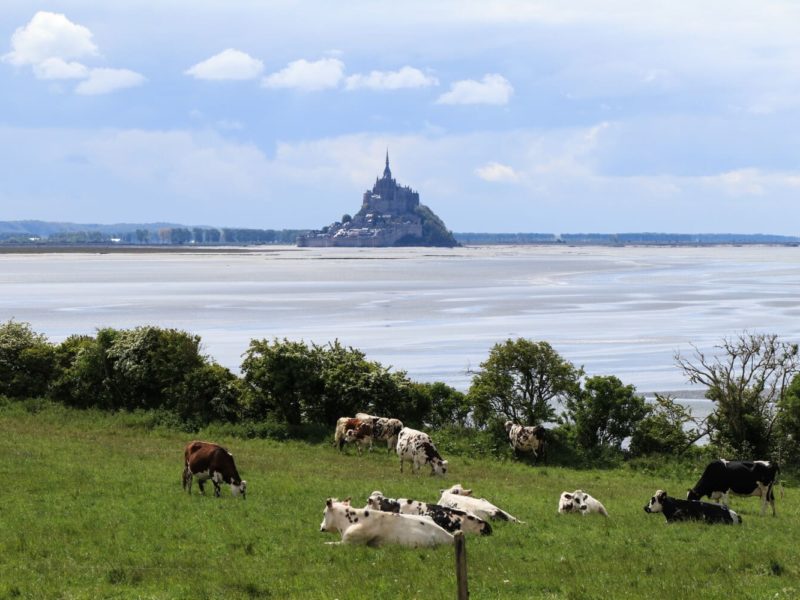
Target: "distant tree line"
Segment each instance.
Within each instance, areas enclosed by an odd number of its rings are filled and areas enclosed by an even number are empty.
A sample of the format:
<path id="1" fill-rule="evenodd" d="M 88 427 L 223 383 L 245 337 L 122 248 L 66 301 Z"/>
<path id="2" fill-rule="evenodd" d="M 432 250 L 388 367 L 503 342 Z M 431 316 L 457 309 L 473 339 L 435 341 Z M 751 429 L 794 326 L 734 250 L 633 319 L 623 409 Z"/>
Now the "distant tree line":
<path id="1" fill-rule="evenodd" d="M 33 236 L 17 233 L 0 234 L 0 243 L 13 244 L 104 244 L 149 245 L 153 244 L 172 245 L 269 244 L 294 244 L 298 235 L 303 234 L 306 230 L 285 229 L 281 230 L 265 229 L 188 227 L 164 227 L 156 230 L 148 229 L 139 229 L 118 233 L 108 233 L 97 231 L 75 231 L 51 233 L 46 237 Z"/>
<path id="2" fill-rule="evenodd" d="M 627 457 L 692 453 L 699 438 L 708 437 L 712 453 L 730 458 L 774 458 L 785 464 L 800 465 L 800 385 L 798 347 L 767 334 L 745 334 L 723 341 L 715 355 L 676 356 L 676 362 L 691 382 L 704 385 L 714 408 L 707 418 L 699 419 L 672 398 L 660 395 L 651 403 L 614 375 L 586 377 L 584 371 L 563 358 L 548 342 L 517 338 L 494 344 L 465 393 L 443 383 L 413 382 L 405 371 L 393 370 L 367 358 L 363 352 L 335 341 L 322 345 L 284 339 L 251 340 L 237 375 L 202 353 L 200 337 L 180 330 L 148 326 L 124 330 L 102 328 L 93 335 L 74 335 L 54 345 L 27 324 L 13 320 L 0 324 L 0 397 L 16 399 L 43 398 L 77 408 L 156 411 L 185 429 L 195 430 L 213 423 L 229 425 L 232 432 L 248 436 L 322 438 L 329 435 L 337 419 L 360 411 L 399 418 L 409 426 L 434 429 L 446 448 L 472 453 L 509 454 L 504 422 L 547 425 L 551 459 L 572 464 L 597 464 Z"/>
<path id="3" fill-rule="evenodd" d="M 732 234 L 728 233 L 714 234 L 645 233 L 566 233 L 562 234 L 546 233 L 502 233 L 463 232 L 453 234 L 460 244 L 525 244 L 610 245 L 707 245 L 750 244 L 783 244 L 796 245 L 800 243 L 800 237 L 764 234 Z"/>

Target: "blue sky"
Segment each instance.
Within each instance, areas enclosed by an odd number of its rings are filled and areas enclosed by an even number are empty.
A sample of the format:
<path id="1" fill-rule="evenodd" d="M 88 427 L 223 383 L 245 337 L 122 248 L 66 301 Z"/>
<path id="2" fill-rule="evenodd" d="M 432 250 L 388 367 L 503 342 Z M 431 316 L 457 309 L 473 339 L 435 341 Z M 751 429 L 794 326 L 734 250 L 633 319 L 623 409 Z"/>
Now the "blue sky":
<path id="1" fill-rule="evenodd" d="M 211 0 L 143 2 L 3 0 L 0 20 L 0 220 L 35 219 L 101 223 L 167 221 L 198 225 L 292 228 L 319 227 L 359 208 L 361 194 L 381 171 L 388 146 L 395 177 L 419 191 L 422 199 L 455 231 L 621 232 L 630 231 L 800 233 L 800 6 L 792 1 L 723 1 L 648 3 L 633 0 L 374 2 Z"/>

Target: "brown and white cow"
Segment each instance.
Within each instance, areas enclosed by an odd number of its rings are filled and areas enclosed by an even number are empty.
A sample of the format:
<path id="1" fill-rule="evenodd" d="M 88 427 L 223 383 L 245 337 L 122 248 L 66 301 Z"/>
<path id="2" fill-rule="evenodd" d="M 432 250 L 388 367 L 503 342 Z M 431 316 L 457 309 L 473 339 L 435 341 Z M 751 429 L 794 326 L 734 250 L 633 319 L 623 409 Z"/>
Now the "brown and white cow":
<path id="1" fill-rule="evenodd" d="M 358 413 L 356 417 L 366 423 L 370 424 L 372 428 L 372 441 L 386 441 L 387 445 L 387 453 L 395 450 L 399 433 L 403 429 L 404 425 L 400 419 L 374 416 L 366 413 Z"/>
<path id="2" fill-rule="evenodd" d="M 361 419 L 350 417 L 340 417 L 337 421 L 334 439 L 334 443 L 341 452 L 346 442 L 346 434 L 349 429 L 356 430 L 362 422 Z"/>
<path id="3" fill-rule="evenodd" d="M 191 441 L 185 447 L 185 465 L 182 478 L 183 488 L 191 493 L 193 477 L 197 477 L 201 493 L 205 494 L 204 485 L 206 480 L 210 479 L 214 485 L 216 498 L 220 496 L 220 483 L 229 483 L 233 496 L 241 495 L 244 499 L 246 495 L 246 481 L 241 479 L 233 459 L 233 455 L 224 448 L 216 444 L 202 441 Z"/>
<path id="4" fill-rule="evenodd" d="M 442 458 L 427 433 L 405 427 L 399 432 L 396 452 L 400 460 L 401 474 L 403 470 L 403 464 L 406 460 L 412 463 L 412 471 L 417 474 L 422 465 L 430 464 L 431 469 L 431 475 L 439 475 L 443 476 L 447 474 L 448 461 Z"/>
<path id="5" fill-rule="evenodd" d="M 531 452 L 536 459 L 544 455 L 545 447 L 545 428 L 540 425 L 532 426 L 524 426 L 516 424 L 509 420 L 505 422 L 505 428 L 508 434 L 510 445 L 515 452 Z"/>
<path id="6" fill-rule="evenodd" d="M 361 455 L 363 450 L 363 446 L 367 446 L 371 451 L 373 439 L 373 428 L 371 424 L 367 422 L 362 422 L 355 428 L 347 429 L 344 439 L 345 443 L 355 443 L 357 448 L 358 454 Z"/>

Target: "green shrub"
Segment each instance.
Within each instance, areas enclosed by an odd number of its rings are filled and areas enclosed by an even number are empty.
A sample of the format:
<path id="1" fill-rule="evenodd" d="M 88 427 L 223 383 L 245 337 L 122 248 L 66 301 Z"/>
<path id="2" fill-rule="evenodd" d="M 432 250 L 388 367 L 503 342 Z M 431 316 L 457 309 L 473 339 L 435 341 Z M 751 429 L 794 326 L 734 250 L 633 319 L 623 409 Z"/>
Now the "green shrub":
<path id="1" fill-rule="evenodd" d="M 10 320 L 0 325 L 0 393 L 11 397 L 18 398 L 45 395 L 55 372 L 55 351 L 44 335 L 34 332 L 29 324 Z"/>

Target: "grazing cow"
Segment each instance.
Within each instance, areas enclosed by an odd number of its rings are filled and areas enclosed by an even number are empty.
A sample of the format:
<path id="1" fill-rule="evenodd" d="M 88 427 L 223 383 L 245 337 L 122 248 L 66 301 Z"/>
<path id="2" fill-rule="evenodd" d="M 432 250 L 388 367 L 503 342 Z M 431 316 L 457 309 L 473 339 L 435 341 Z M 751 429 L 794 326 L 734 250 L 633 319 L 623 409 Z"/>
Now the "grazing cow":
<path id="1" fill-rule="evenodd" d="M 545 437 L 546 429 L 540 425 L 532 426 L 522 426 L 514 423 L 509 420 L 505 422 L 505 426 L 509 439 L 510 444 L 514 452 L 532 452 L 534 458 L 544 457 L 545 451 Z"/>
<path id="2" fill-rule="evenodd" d="M 356 443 L 358 454 L 361 455 L 364 446 L 369 446 L 371 450 L 373 439 L 373 428 L 371 424 L 367 422 L 362 422 L 355 428 L 347 429 L 344 440 L 347 443 Z"/>
<path id="3" fill-rule="evenodd" d="M 466 533 L 474 533 L 482 535 L 490 535 L 492 531 L 491 525 L 486 521 L 465 511 L 444 506 L 401 498 L 399 499 L 387 498 L 379 491 L 373 491 L 367 501 L 367 508 L 380 511 L 429 517 L 437 524 L 452 534 L 460 530 Z"/>
<path id="4" fill-rule="evenodd" d="M 387 453 L 395 450 L 399 433 L 404 427 L 403 423 L 398 419 L 372 416 L 365 413 L 358 413 L 356 417 L 366 423 L 369 423 L 372 427 L 372 440 L 377 441 L 386 441 L 387 445 Z"/>
<path id="5" fill-rule="evenodd" d="M 441 496 L 437 504 L 447 507 L 459 509 L 470 513 L 484 520 L 494 519 L 523 523 L 513 516 L 494 505 L 486 499 L 472 497 L 472 489 L 464 489 L 459 483 L 446 490 L 441 490 Z"/>
<path id="6" fill-rule="evenodd" d="M 778 464 L 767 461 L 729 461 L 720 459 L 709 463 L 695 486 L 689 490 L 687 496 L 687 500 L 700 500 L 704 495 L 717 502 L 721 499 L 723 504 L 728 504 L 727 493 L 731 490 L 735 495 L 746 496 L 761 496 L 761 514 L 765 515 L 767 503 L 771 504 L 773 517 L 776 515 L 774 493 L 773 487 L 780 470 Z"/>
<path id="7" fill-rule="evenodd" d="M 206 480 L 211 479 L 215 489 L 215 496 L 220 497 L 220 483 L 226 483 L 230 485 L 232 494 L 236 496 L 241 494 L 242 498 L 246 498 L 246 481 L 241 479 L 231 454 L 224 448 L 216 444 L 199 441 L 192 441 L 185 446 L 185 466 L 182 479 L 184 489 L 191 493 L 193 477 L 197 477 L 201 493 L 205 494 L 204 485 Z"/>
<path id="8" fill-rule="evenodd" d="M 589 514 L 600 514 L 606 517 L 609 516 L 604 506 L 600 502 L 590 495 L 580 490 L 576 490 L 573 492 L 562 492 L 559 502 L 558 513 L 564 514 L 567 513 L 580 513 L 585 516 Z"/>
<path id="9" fill-rule="evenodd" d="M 399 433 L 396 451 L 400 459 L 401 473 L 403 472 L 403 464 L 406 460 L 412 463 L 412 471 L 417 473 L 422 465 L 429 464 L 431 468 L 431 475 L 446 475 L 448 464 L 448 460 L 443 460 L 427 434 L 404 426 Z"/>
<path id="10" fill-rule="evenodd" d="M 350 429 L 356 430 L 362 422 L 361 419 L 349 417 L 340 417 L 337 421 L 334 439 L 334 443 L 341 452 L 346 441 L 346 432 Z"/>
<path id="11" fill-rule="evenodd" d="M 690 520 L 701 520 L 710 524 L 720 523 L 727 524 L 741 524 L 742 520 L 738 514 L 723 505 L 692 500 L 685 500 L 668 497 L 666 491 L 658 490 L 643 509 L 648 513 L 663 513 L 668 523 Z"/>
<path id="12" fill-rule="evenodd" d="M 349 499 L 342 502 L 329 498 L 326 502 L 323 521 L 320 526 L 320 532 L 340 532 L 342 537 L 341 542 L 328 542 L 334 544 L 363 544 L 375 547 L 385 544 L 397 544 L 407 547 L 428 547 L 444 544 L 454 544 L 454 539 L 452 535 L 428 518 L 414 515 L 406 515 L 363 509 L 351 508 Z"/>

